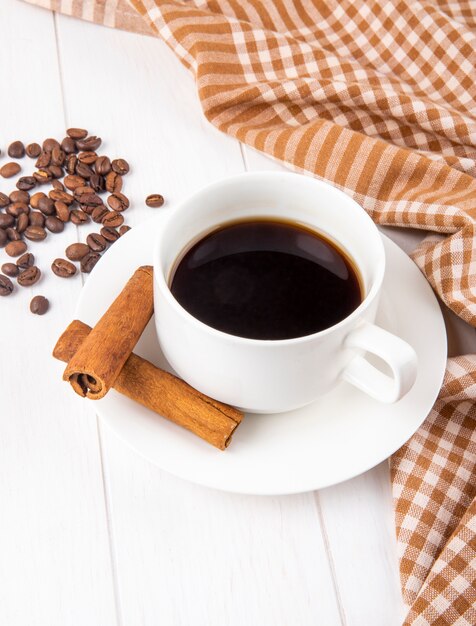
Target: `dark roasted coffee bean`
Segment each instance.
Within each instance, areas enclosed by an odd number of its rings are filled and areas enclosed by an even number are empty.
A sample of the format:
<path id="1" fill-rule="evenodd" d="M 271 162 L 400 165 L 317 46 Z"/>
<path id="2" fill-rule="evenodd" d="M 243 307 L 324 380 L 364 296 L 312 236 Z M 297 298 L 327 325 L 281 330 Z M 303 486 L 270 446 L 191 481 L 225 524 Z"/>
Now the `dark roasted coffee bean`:
<path id="1" fill-rule="evenodd" d="M 16 184 L 16 187 L 21 190 L 28 190 L 32 189 L 36 186 L 37 182 L 35 178 L 32 176 L 25 176 L 19 178 Z"/>
<path id="2" fill-rule="evenodd" d="M 81 259 L 80 263 L 81 271 L 84 273 L 90 273 L 94 267 L 101 257 L 100 253 L 95 252 L 91 252 Z"/>
<path id="3" fill-rule="evenodd" d="M 72 191 L 74 191 L 77 187 L 84 186 L 86 181 L 81 176 L 68 174 L 70 175 L 65 176 L 64 180 L 64 184 L 66 188 Z"/>
<path id="4" fill-rule="evenodd" d="M 145 201 L 146 205 L 153 208 L 158 208 L 164 205 L 164 197 L 160 194 L 152 194 L 148 196 L 147 197 Z"/>
<path id="5" fill-rule="evenodd" d="M 105 178 L 105 186 L 107 191 L 111 193 L 116 193 L 121 191 L 122 187 L 122 177 L 112 170 Z"/>
<path id="6" fill-rule="evenodd" d="M 27 244 L 19 239 L 15 241 L 11 241 L 6 245 L 5 250 L 8 256 L 13 257 L 17 257 L 25 253 L 27 249 Z"/>
<path id="7" fill-rule="evenodd" d="M 58 148 L 60 147 L 59 143 L 56 139 L 50 138 L 48 138 L 43 141 L 42 147 L 44 151 L 48 152 L 52 152 L 54 148 Z"/>
<path id="8" fill-rule="evenodd" d="M 1 192 L 0 193 L 0 208 L 6 207 L 10 202 L 9 197 L 5 194 Z"/>
<path id="9" fill-rule="evenodd" d="M 64 223 L 68 222 L 70 218 L 70 211 L 68 207 L 65 203 L 60 201 L 56 201 L 54 204 L 57 218 L 63 222 Z"/>
<path id="10" fill-rule="evenodd" d="M 94 173 L 89 179 L 89 184 L 95 192 L 102 192 L 105 188 L 105 181 L 104 177 L 98 174 Z"/>
<path id="11" fill-rule="evenodd" d="M 84 256 L 90 252 L 89 245 L 82 243 L 73 243 L 68 246 L 65 251 L 65 254 L 68 259 L 72 261 L 77 261 L 81 260 Z"/>
<path id="12" fill-rule="evenodd" d="M 13 227 L 10 227 L 6 229 L 5 230 L 8 240 L 13 242 L 18 241 L 22 239 L 22 235 Z"/>
<path id="13" fill-rule="evenodd" d="M 96 160 L 98 157 L 96 152 L 94 151 L 84 151 L 79 153 L 77 157 L 78 161 L 79 161 L 85 164 L 90 165 L 94 164 Z"/>
<path id="14" fill-rule="evenodd" d="M 0 296 L 7 296 L 11 294 L 14 288 L 14 286 L 11 280 L 6 276 L 0 274 Z"/>
<path id="15" fill-rule="evenodd" d="M 28 214 L 30 210 L 28 205 L 26 203 L 20 202 L 14 202 L 6 208 L 6 212 L 14 217 L 18 217 L 20 215 L 25 213 Z"/>
<path id="16" fill-rule="evenodd" d="M 51 163 L 52 165 L 61 166 L 64 164 L 66 156 L 65 152 L 63 151 L 59 145 L 53 148 L 51 155 Z"/>
<path id="17" fill-rule="evenodd" d="M 6 232 L 2 229 L 0 229 L 0 248 L 4 247 L 7 243 L 8 242 L 8 238 Z"/>
<path id="18" fill-rule="evenodd" d="M 55 211 L 54 201 L 50 198 L 46 196 L 39 198 L 37 205 L 37 208 L 45 215 L 52 215 L 56 212 Z"/>
<path id="19" fill-rule="evenodd" d="M 79 150 L 86 151 L 96 151 L 102 143 L 102 139 L 93 135 L 88 137 L 76 140 L 76 145 Z"/>
<path id="20" fill-rule="evenodd" d="M 30 286 L 37 283 L 41 277 L 41 273 L 40 269 L 36 266 L 30 266 L 19 274 L 17 278 L 18 285 L 25 287 Z"/>
<path id="21" fill-rule="evenodd" d="M 93 193 L 85 193 L 81 194 L 75 195 L 75 199 L 82 205 L 92 206 L 95 207 L 99 206 L 103 206 L 103 202 L 101 198 L 97 194 Z"/>
<path id="22" fill-rule="evenodd" d="M 117 230 L 114 229 L 116 228 L 108 227 L 105 227 L 101 228 L 100 233 L 109 243 L 113 243 L 119 239 L 120 235 Z"/>
<path id="23" fill-rule="evenodd" d="M 76 128 L 68 128 L 66 132 L 68 136 L 75 140 L 82 139 L 83 139 L 88 136 L 88 132 L 86 129 Z"/>
<path id="24" fill-rule="evenodd" d="M 57 179 L 53 179 L 51 182 L 52 187 L 57 190 L 64 191 L 65 191 L 65 186 Z"/>
<path id="25" fill-rule="evenodd" d="M 49 166 L 51 159 L 51 153 L 43 150 L 40 154 L 35 164 L 37 168 L 43 168 Z"/>
<path id="26" fill-rule="evenodd" d="M 68 206 L 74 203 L 74 196 L 66 192 L 53 189 L 53 190 L 50 191 L 48 195 L 51 200 L 56 201 L 61 201 L 68 205 Z"/>
<path id="27" fill-rule="evenodd" d="M 1 267 L 1 271 L 6 275 L 10 277 L 15 277 L 19 274 L 19 270 L 18 266 L 14 263 L 8 262 L 9 263 L 4 263 Z"/>
<path id="28" fill-rule="evenodd" d="M 30 305 L 30 309 L 31 313 L 38 315 L 43 315 L 48 311 L 49 305 L 49 301 L 44 296 L 38 295 L 31 300 Z"/>
<path id="29" fill-rule="evenodd" d="M 67 154 L 71 154 L 76 152 L 76 145 L 74 140 L 70 137 L 66 137 L 62 140 L 61 145 L 61 149 Z"/>
<path id="30" fill-rule="evenodd" d="M 104 218 L 109 212 L 109 210 L 103 205 L 95 208 L 92 213 L 91 216 L 94 222 L 98 223 L 102 223 L 102 222 Z"/>
<path id="31" fill-rule="evenodd" d="M 57 165 L 51 164 L 52 165 L 48 166 L 48 170 L 53 178 L 57 179 L 62 177 L 64 174 L 62 167 Z"/>
<path id="32" fill-rule="evenodd" d="M 17 202 L 28 203 L 30 200 L 30 195 L 27 191 L 15 190 L 9 194 L 9 199 L 11 203 Z"/>
<path id="33" fill-rule="evenodd" d="M 31 196 L 30 201 L 30 206 L 35 209 L 39 209 L 39 203 L 42 198 L 46 198 L 46 194 L 42 192 L 37 192 Z"/>
<path id="34" fill-rule="evenodd" d="M 43 227 L 45 223 L 45 217 L 41 212 L 37 211 L 31 211 L 28 217 L 29 217 L 29 224 L 33 226 L 39 226 Z"/>
<path id="35" fill-rule="evenodd" d="M 78 160 L 75 154 L 70 154 L 67 158 L 65 163 L 66 171 L 71 175 L 75 174 L 76 170 L 76 167 Z"/>
<path id="36" fill-rule="evenodd" d="M 53 273 L 58 276 L 63 278 L 67 278 L 71 277 L 75 275 L 77 270 L 74 264 L 67 260 L 60 258 L 56 258 L 53 262 L 51 266 Z"/>
<path id="37" fill-rule="evenodd" d="M 130 168 L 129 169 L 129 165 L 127 161 L 121 158 L 117 159 L 114 159 L 111 164 L 112 168 L 112 170 L 122 176 L 128 173 Z"/>
<path id="38" fill-rule="evenodd" d="M 0 213 L 0 229 L 4 229 L 10 227 L 15 223 L 15 219 L 14 216 L 8 213 Z"/>
<path id="39" fill-rule="evenodd" d="M 21 168 L 19 164 L 14 162 L 10 162 L 3 165 L 0 169 L 0 175 L 4 178 L 10 178 L 14 176 L 20 172 Z"/>
<path id="40" fill-rule="evenodd" d="M 75 209 L 70 212 L 70 219 L 73 224 L 78 225 L 78 226 L 89 222 L 90 218 L 88 214 L 84 211 L 80 209 Z"/>
<path id="41" fill-rule="evenodd" d="M 102 217 L 102 222 L 103 226 L 116 228 L 122 225 L 124 221 L 124 217 L 122 214 L 115 211 L 110 211 Z"/>
<path id="42" fill-rule="evenodd" d="M 130 229 L 131 231 L 131 227 L 127 225 L 123 225 L 119 228 L 119 232 L 120 236 L 122 236 L 128 232 Z"/>
<path id="43" fill-rule="evenodd" d="M 47 236 L 47 232 L 44 227 L 38 226 L 30 226 L 24 231 L 24 236 L 28 239 L 32 241 L 40 241 L 44 240 Z"/>
<path id="44" fill-rule="evenodd" d="M 19 234 L 22 234 L 30 224 L 29 218 L 29 214 L 23 213 L 18 216 L 16 224 L 16 229 Z"/>
<path id="45" fill-rule="evenodd" d="M 33 176 L 35 180 L 36 180 L 38 184 L 41 184 L 49 182 L 52 180 L 52 175 L 49 169 L 50 168 L 42 168 L 33 173 Z"/>
<path id="46" fill-rule="evenodd" d="M 121 212 L 126 210 L 129 206 L 129 201 L 127 197 L 122 193 L 118 192 L 109 196 L 107 199 L 107 203 L 112 210 Z"/>
<path id="47" fill-rule="evenodd" d="M 103 176 L 107 174 L 111 171 L 111 162 L 108 156 L 99 156 L 96 160 L 94 165 L 96 173 Z"/>
<path id="48" fill-rule="evenodd" d="M 46 229 L 55 234 L 62 232 L 64 229 L 64 222 L 62 221 L 58 218 L 54 216 L 49 216 L 48 218 L 47 216 L 45 223 Z"/>
<path id="49" fill-rule="evenodd" d="M 35 261 L 35 258 L 33 254 L 28 252 L 19 257 L 18 259 L 16 263 L 16 264 L 20 270 L 23 270 L 34 265 Z"/>
<path id="50" fill-rule="evenodd" d="M 84 178 L 85 179 L 89 179 L 94 173 L 93 169 L 88 165 L 82 162 L 78 162 L 76 166 L 76 174 Z"/>
<path id="51" fill-rule="evenodd" d="M 78 187 L 74 190 L 73 194 L 75 199 L 78 200 L 79 197 L 83 194 L 87 194 L 94 193 L 94 190 L 88 185 L 83 185 L 85 186 Z"/>
<path id="52" fill-rule="evenodd" d="M 15 141 L 9 145 L 7 153 L 12 158 L 17 158 L 15 159 L 23 158 L 25 154 L 25 148 L 23 142 L 19 141 Z"/>
<path id="53" fill-rule="evenodd" d="M 86 242 L 91 250 L 94 252 L 101 252 L 105 250 L 107 246 L 107 242 L 105 238 L 101 235 L 97 233 L 92 233 L 87 236 Z"/>
<path id="54" fill-rule="evenodd" d="M 40 155 L 41 151 L 41 146 L 37 143 L 31 143 L 26 146 L 26 153 L 28 157 L 32 158 L 36 158 Z"/>

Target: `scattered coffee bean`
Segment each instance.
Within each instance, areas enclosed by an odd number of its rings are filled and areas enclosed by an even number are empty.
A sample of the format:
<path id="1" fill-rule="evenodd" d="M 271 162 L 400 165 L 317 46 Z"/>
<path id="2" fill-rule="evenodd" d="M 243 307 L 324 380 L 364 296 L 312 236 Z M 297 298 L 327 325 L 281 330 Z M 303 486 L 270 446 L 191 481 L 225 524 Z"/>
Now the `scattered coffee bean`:
<path id="1" fill-rule="evenodd" d="M 94 252 L 90 252 L 82 258 L 80 262 L 81 271 L 84 273 L 90 273 L 97 263 L 101 257 L 100 253 Z"/>
<path id="2" fill-rule="evenodd" d="M 6 212 L 14 217 L 18 217 L 20 214 L 24 214 L 24 213 L 28 214 L 30 210 L 28 205 L 26 203 L 20 202 L 14 202 L 6 208 Z"/>
<path id="3" fill-rule="evenodd" d="M 18 284 L 23 287 L 31 286 L 37 283 L 41 277 L 41 273 L 40 269 L 36 266 L 31 266 L 24 270 L 18 275 L 17 280 Z"/>
<path id="4" fill-rule="evenodd" d="M 127 174 L 129 171 L 129 165 L 127 161 L 121 158 L 117 159 L 114 159 L 111 164 L 112 170 L 121 176 Z"/>
<path id="5" fill-rule="evenodd" d="M 29 215 L 25 213 L 23 213 L 18 216 L 16 224 L 16 229 L 19 234 L 20 234 L 24 233 L 26 229 L 30 224 Z"/>
<path id="6" fill-rule="evenodd" d="M 148 196 L 147 197 L 145 201 L 146 205 L 153 208 L 158 208 L 164 205 L 164 197 L 160 194 L 152 194 Z"/>
<path id="7" fill-rule="evenodd" d="M 94 222 L 98 223 L 102 223 L 102 222 L 104 218 L 109 212 L 109 210 L 103 205 L 95 208 L 92 212 L 91 216 Z"/>
<path id="8" fill-rule="evenodd" d="M 67 157 L 65 165 L 66 169 L 66 170 L 70 175 L 74 175 L 76 170 L 76 167 L 78 160 L 76 156 L 77 155 L 71 154 Z"/>
<path id="9" fill-rule="evenodd" d="M 38 200 L 37 207 L 44 215 L 53 215 L 55 212 L 55 206 L 54 201 L 50 198 L 46 196 L 44 196 Z"/>
<path id="10" fill-rule="evenodd" d="M 111 171 L 111 162 L 108 156 L 99 156 L 95 162 L 95 170 L 98 175 L 104 176 Z"/>
<path id="11" fill-rule="evenodd" d="M 83 194 L 89 194 L 94 193 L 94 191 L 90 186 L 86 185 L 84 185 L 76 188 L 73 193 L 75 200 L 79 201 L 79 197 Z"/>
<path id="12" fill-rule="evenodd" d="M 107 198 L 107 202 L 109 207 L 115 211 L 121 212 L 126 210 L 129 206 L 129 201 L 127 197 L 122 193 L 118 192 L 111 195 Z"/>
<path id="13" fill-rule="evenodd" d="M 7 296 L 11 294 L 14 288 L 14 286 L 11 280 L 6 276 L 0 274 L 0 296 Z"/>
<path id="14" fill-rule="evenodd" d="M 105 187 L 105 180 L 104 176 L 94 173 L 89 179 L 89 184 L 91 187 L 95 192 L 100 192 L 104 191 Z"/>
<path id="15" fill-rule="evenodd" d="M 39 226 L 43 227 L 45 223 L 45 217 L 41 212 L 37 211 L 31 211 L 29 215 L 29 224 L 33 226 Z"/>
<path id="16" fill-rule="evenodd" d="M 66 132 L 68 136 L 75 140 L 87 138 L 88 132 L 86 129 L 76 128 L 68 128 Z"/>
<path id="17" fill-rule="evenodd" d="M 51 163 L 52 165 L 61 166 L 64 164 L 66 156 L 65 152 L 62 150 L 60 145 L 53 147 L 53 149 L 51 155 Z"/>
<path id="18" fill-rule="evenodd" d="M 88 137 L 76 140 L 76 145 L 79 150 L 86 151 L 94 151 L 98 149 L 102 142 L 101 138 L 93 135 Z"/>
<path id="19" fill-rule="evenodd" d="M 22 270 L 26 269 L 29 267 L 33 266 L 35 262 L 35 258 L 33 254 L 31 253 L 26 253 L 17 259 L 16 265 Z"/>
<path id="20" fill-rule="evenodd" d="M 0 213 L 0 229 L 4 229 L 10 227 L 15 223 L 15 219 L 14 216 L 8 213 Z"/>
<path id="21" fill-rule="evenodd" d="M 89 179 L 94 173 L 93 169 L 88 165 L 85 163 L 81 161 L 77 163 L 76 168 L 76 174 L 84 178 L 85 179 Z"/>
<path id="22" fill-rule="evenodd" d="M 9 262 L 8 263 L 4 263 L 1 267 L 1 271 L 6 275 L 10 277 L 15 277 L 19 274 L 19 269 L 17 265 L 13 263 Z"/>
<path id="23" fill-rule="evenodd" d="M 19 190 L 15 190 L 9 194 L 9 198 L 10 202 L 17 202 L 28 203 L 30 200 L 30 194 L 26 191 Z"/>
<path id="24" fill-rule="evenodd" d="M 14 141 L 14 142 L 10 144 L 7 151 L 8 155 L 12 158 L 17 158 L 15 159 L 23 158 L 25 154 L 25 148 L 23 142 L 19 141 Z"/>
<path id="25" fill-rule="evenodd" d="M 30 226 L 24 231 L 24 236 L 28 239 L 32 241 L 41 241 L 45 239 L 47 235 L 47 231 L 43 227 L 39 226 Z"/>
<path id="26" fill-rule="evenodd" d="M 105 238 L 101 235 L 97 233 L 92 233 L 87 236 L 86 242 L 90 249 L 94 252 L 101 252 L 105 250 L 107 246 L 107 242 Z"/>
<path id="27" fill-rule="evenodd" d="M 119 229 L 119 235 L 122 236 L 128 232 L 130 229 L 131 231 L 131 227 L 127 225 L 122 225 Z"/>
<path id="28" fill-rule="evenodd" d="M 51 268 L 54 274 L 60 277 L 67 278 L 71 277 L 75 275 L 77 270 L 74 264 L 69 261 L 61 258 L 57 258 L 52 262 Z"/>
<path id="29" fill-rule="evenodd" d="M 95 163 L 96 160 L 98 155 L 95 151 L 83 151 L 85 152 L 80 152 L 77 157 L 78 161 L 87 165 L 91 165 Z"/>
<path id="30" fill-rule="evenodd" d="M 101 228 L 100 233 L 109 243 L 113 243 L 119 239 L 120 235 L 116 229 L 111 227 L 105 227 Z"/>
<path id="31" fill-rule="evenodd" d="M 76 144 L 74 140 L 70 137 L 66 137 L 62 140 L 61 145 L 61 149 L 67 154 L 71 154 L 76 152 Z"/>
<path id="32" fill-rule="evenodd" d="M 68 222 L 70 218 L 70 211 L 68 207 L 64 202 L 60 201 L 56 201 L 54 204 L 56 213 L 56 217 L 64 223 Z"/>
<path id="33" fill-rule="evenodd" d="M 60 178 L 64 175 L 63 169 L 62 167 L 57 165 L 51 164 L 48 168 L 49 172 L 50 172 L 52 177 L 56 179 Z"/>
<path id="34" fill-rule="evenodd" d="M 54 148 L 60 148 L 60 144 L 59 143 L 56 139 L 52 138 L 48 138 L 43 141 L 42 147 L 45 152 L 52 152 Z"/>
<path id="35" fill-rule="evenodd" d="M 65 191 L 65 186 L 57 179 L 53 179 L 51 182 L 52 187 L 57 190 L 64 191 Z"/>
<path id="36" fill-rule="evenodd" d="M 104 215 L 101 221 L 102 221 L 103 226 L 116 228 L 122 225 L 124 221 L 124 217 L 122 214 L 115 211 L 110 211 Z"/>
<path id="37" fill-rule="evenodd" d="M 74 196 L 66 192 L 54 189 L 50 191 L 48 195 L 51 200 L 56 201 L 61 201 L 65 203 L 68 206 L 74 203 Z"/>
<path id="38" fill-rule="evenodd" d="M 35 164 L 37 168 L 42 168 L 47 167 L 50 165 L 51 157 L 51 152 L 49 152 L 42 150 Z"/>
<path id="39" fill-rule="evenodd" d="M 81 194 L 76 194 L 75 199 L 82 205 L 91 206 L 93 207 L 104 206 L 101 198 L 95 193 L 83 193 Z"/>
<path id="40" fill-rule="evenodd" d="M 80 209 L 75 209 L 70 212 L 70 219 L 73 224 L 78 225 L 78 226 L 89 222 L 90 220 L 89 215 L 84 211 Z"/>
<path id="41" fill-rule="evenodd" d="M 20 240 L 14 240 L 7 244 L 5 248 L 5 252 L 11 257 L 17 257 L 23 254 L 27 249 L 27 244 Z"/>
<path id="42" fill-rule="evenodd" d="M 16 184 L 16 187 L 21 190 L 27 190 L 27 191 L 34 188 L 35 187 L 37 183 L 36 179 L 32 176 L 24 176 L 19 178 Z"/>
<path id="43" fill-rule="evenodd" d="M 30 201 L 30 206 L 34 209 L 38 209 L 39 207 L 39 203 L 40 199 L 45 198 L 46 198 L 46 194 L 42 192 L 36 192 L 31 196 Z"/>
<path id="44" fill-rule="evenodd" d="M 28 157 L 32 158 L 36 158 L 40 155 L 41 151 L 41 146 L 37 143 L 31 143 L 26 146 L 26 150 L 25 150 Z"/>
<path id="45" fill-rule="evenodd" d="M 30 305 L 30 309 L 31 313 L 38 315 L 42 315 L 46 313 L 49 307 L 49 303 L 48 299 L 41 295 L 37 295 L 31 300 Z"/>
<path id="46" fill-rule="evenodd" d="M 20 172 L 21 168 L 19 164 L 14 162 L 10 162 L 3 165 L 0 169 L 0 175 L 4 178 L 10 178 L 14 176 Z"/>
<path id="47" fill-rule="evenodd" d="M 8 238 L 6 232 L 2 229 L 0 229 L 0 248 L 5 246 L 7 244 Z"/>
<path id="48" fill-rule="evenodd" d="M 73 243 L 68 246 L 65 251 L 65 254 L 68 259 L 72 261 L 80 261 L 84 256 L 90 252 L 89 245 L 82 243 Z"/>
<path id="49" fill-rule="evenodd" d="M 5 230 L 6 234 L 9 240 L 12 241 L 18 241 L 22 239 L 22 237 L 20 233 L 15 229 L 17 228 L 10 227 L 6 229 Z"/>
<path id="50" fill-rule="evenodd" d="M 5 194 L 1 192 L 0 193 L 0 208 L 2 208 L 8 205 L 10 201 L 8 196 Z"/>
<path id="51" fill-rule="evenodd" d="M 64 222 L 60 220 L 60 219 L 54 216 L 48 216 L 46 219 L 45 223 L 46 229 L 55 234 L 62 232 L 64 229 Z"/>
<path id="52" fill-rule="evenodd" d="M 49 182 L 52 180 L 52 175 L 49 169 L 50 168 L 43 168 L 33 173 L 33 177 L 39 185 L 40 184 L 41 184 Z"/>
<path id="53" fill-rule="evenodd" d="M 66 188 L 72 191 L 74 191 L 77 187 L 84 186 L 85 184 L 85 179 L 78 175 L 73 175 L 69 174 L 65 176 L 64 180 L 64 184 Z"/>
<path id="54" fill-rule="evenodd" d="M 122 177 L 114 171 L 110 171 L 105 178 L 105 187 L 108 192 L 112 193 L 116 193 L 121 191 L 122 187 Z"/>

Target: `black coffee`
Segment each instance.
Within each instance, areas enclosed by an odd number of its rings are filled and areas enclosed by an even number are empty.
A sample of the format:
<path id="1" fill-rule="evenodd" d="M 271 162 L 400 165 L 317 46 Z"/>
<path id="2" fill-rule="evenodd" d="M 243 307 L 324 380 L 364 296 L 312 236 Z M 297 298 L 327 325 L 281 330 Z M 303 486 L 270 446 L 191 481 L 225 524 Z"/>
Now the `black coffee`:
<path id="1" fill-rule="evenodd" d="M 301 337 L 326 329 L 342 320 L 358 307 L 362 300 L 360 283 L 356 270 L 347 255 L 332 242 L 306 227 L 288 222 L 263 220 L 228 223 L 208 234 L 189 249 L 178 263 L 172 278 L 171 291 L 179 303 L 193 316 L 209 326 L 232 335 L 256 339 L 274 340 Z"/>

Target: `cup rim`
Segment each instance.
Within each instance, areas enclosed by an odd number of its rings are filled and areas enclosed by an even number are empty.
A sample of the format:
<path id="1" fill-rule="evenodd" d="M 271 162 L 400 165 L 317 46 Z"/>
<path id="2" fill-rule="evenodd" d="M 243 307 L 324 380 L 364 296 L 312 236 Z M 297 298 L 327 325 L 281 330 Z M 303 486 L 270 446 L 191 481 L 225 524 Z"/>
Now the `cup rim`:
<path id="1" fill-rule="evenodd" d="M 309 176 L 293 172 L 281 172 L 262 170 L 263 171 L 246 172 L 222 178 L 202 187 L 180 202 L 167 217 L 160 227 L 160 234 L 156 237 L 153 252 L 154 281 L 157 285 L 163 297 L 167 299 L 168 303 L 187 323 L 226 341 L 243 345 L 275 347 L 307 342 L 324 337 L 350 324 L 368 308 L 378 295 L 384 278 L 386 263 L 385 251 L 381 235 L 376 225 L 362 206 L 357 203 L 353 198 L 328 182 Z M 311 334 L 293 338 L 281 339 L 258 339 L 229 334 L 206 324 L 189 313 L 178 301 L 172 293 L 162 270 L 159 256 L 162 236 L 168 224 L 179 211 L 183 212 L 200 197 L 234 182 L 238 183 L 244 179 L 275 179 L 283 177 L 294 177 L 297 181 L 310 180 L 319 186 L 330 187 L 335 192 L 343 195 L 348 203 L 349 199 L 357 208 L 362 211 L 370 228 L 377 235 L 376 239 L 381 252 L 382 262 L 377 269 L 377 274 L 369 291 L 357 308 L 341 321 L 329 327 Z M 156 271 L 160 267 L 161 271 Z"/>

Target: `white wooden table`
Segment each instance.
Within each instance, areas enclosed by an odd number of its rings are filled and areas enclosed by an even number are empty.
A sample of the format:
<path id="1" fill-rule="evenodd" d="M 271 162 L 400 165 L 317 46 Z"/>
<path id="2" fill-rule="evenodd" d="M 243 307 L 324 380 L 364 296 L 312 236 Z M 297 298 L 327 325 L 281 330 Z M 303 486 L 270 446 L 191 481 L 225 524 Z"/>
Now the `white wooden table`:
<path id="1" fill-rule="evenodd" d="M 77 398 L 60 379 L 61 367 L 49 356 L 58 334 L 72 318 L 83 277 L 61 280 L 46 271 L 39 284 L 0 301 L 0 625 L 5 626 L 294 626 L 398 626 L 403 609 L 400 598 L 389 475 L 386 463 L 347 483 L 318 492 L 286 497 L 251 497 L 226 494 L 186 483 L 148 464 L 104 426 L 95 416 L 94 405 Z M 201 113 L 192 78 L 161 41 L 108 29 L 56 15 L 13 0 L 1 0 L 0 15 L 2 35 L 0 65 L 0 145 L 3 153 L 10 140 L 39 141 L 50 135 L 61 139 L 68 126 L 82 126 L 103 137 L 106 154 L 126 157 L 134 171 L 126 178 L 125 192 L 134 202 L 126 217 L 132 226 L 152 215 L 142 201 L 148 193 L 161 192 L 171 204 L 213 180 L 241 171 L 281 167 L 211 127 Z M 87 229 L 77 230 L 70 224 L 64 233 L 30 248 L 44 269 Z M 452 324 L 455 351 L 475 348 L 474 336 L 461 325 Z M 31 316 L 27 305 L 36 293 L 47 295 L 53 306 L 45 317 Z M 408 248 L 414 246 L 415 236 L 395 232 L 391 235 Z M 0 191 L 12 191 L 11 183 L 0 181 Z M 33 162 L 25 158 L 25 169 L 32 169 Z M 0 250 L 0 262 L 8 260 Z"/>

